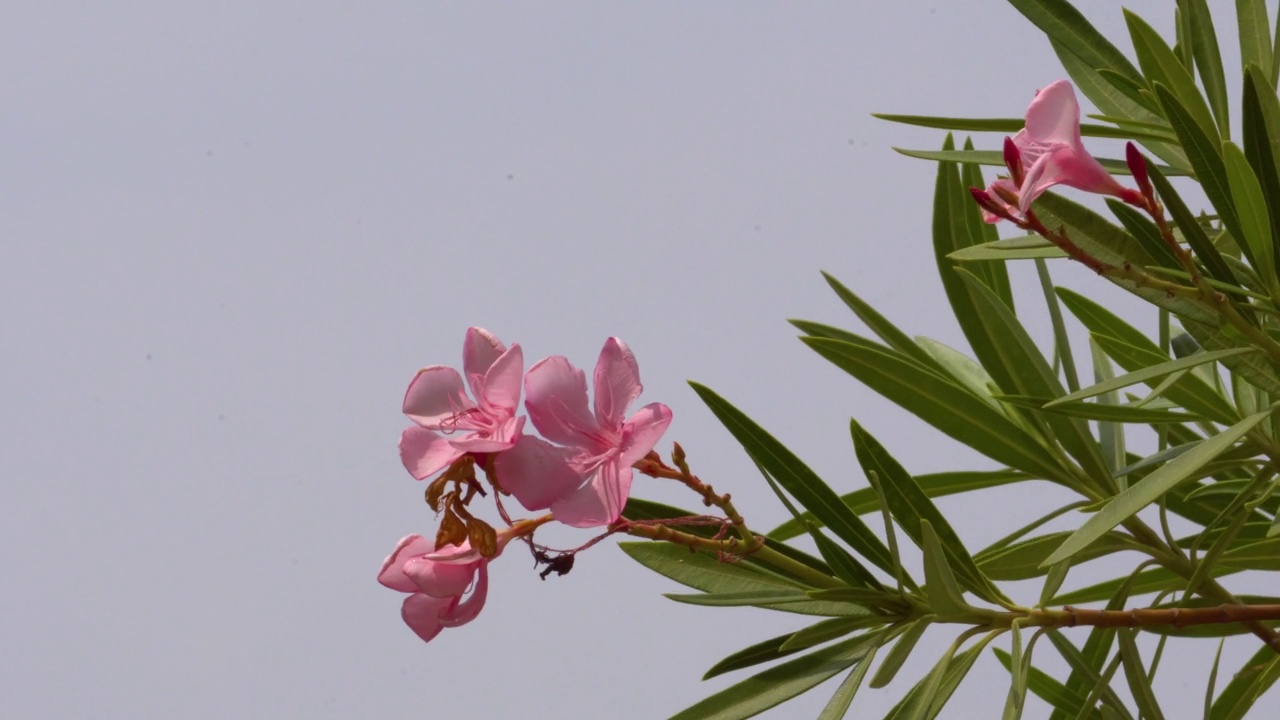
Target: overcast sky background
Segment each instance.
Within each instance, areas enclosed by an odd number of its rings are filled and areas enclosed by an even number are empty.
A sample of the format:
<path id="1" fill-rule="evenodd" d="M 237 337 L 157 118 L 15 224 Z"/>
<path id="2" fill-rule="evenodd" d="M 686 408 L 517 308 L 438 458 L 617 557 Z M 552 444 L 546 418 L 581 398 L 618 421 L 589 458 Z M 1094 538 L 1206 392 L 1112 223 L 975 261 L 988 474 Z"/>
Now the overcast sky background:
<path id="1" fill-rule="evenodd" d="M 0 357 L 4 403 L 0 416 L 0 717 L 663 718 L 746 674 L 699 682 L 711 663 L 740 648 L 807 623 L 802 615 L 680 606 L 659 596 L 682 588 L 636 565 L 607 543 L 581 555 L 571 575 L 542 582 L 521 551 L 493 563 L 490 602 L 476 621 L 424 645 L 399 620 L 400 595 L 374 582 L 381 560 L 403 534 L 434 532 L 434 518 L 395 453 L 403 388 L 421 365 L 460 365 L 464 329 L 478 324 L 524 347 L 527 364 L 556 353 L 589 370 L 606 336 L 622 336 L 638 355 L 647 401 L 665 401 L 676 415 L 666 440 L 684 444 L 696 473 L 733 497 L 756 529 L 768 530 L 786 517 L 744 455 L 684 383 L 705 381 L 781 437 L 842 493 L 863 485 L 846 433 L 853 414 L 915 473 L 992 466 L 865 389 L 801 346 L 787 316 L 858 327 L 817 274 L 829 270 L 907 330 L 963 347 L 936 278 L 928 235 L 934 166 L 891 151 L 891 146 L 938 147 L 942 133 L 875 121 L 870 112 L 1019 117 L 1036 89 L 1063 76 L 1045 39 L 1003 1 L 957 3 L 433 4 L 231 3 L 69 6 L 9 2 L 0 11 Z M 1011 530 L 1027 507 L 1049 508 L 1042 486 L 943 502 L 972 551 Z M 1207 646 L 1171 644 L 1158 680 L 1172 707 L 1202 701 Z M 944 716 L 991 717 L 1001 708 L 1008 679 L 988 653 Z M 880 717 L 938 657 L 948 628 L 884 691 L 861 691 L 856 711 Z M 1077 5 L 1125 49 L 1120 4 L 1098 0 Z M 812 717 L 833 684 L 766 717 Z M 1166 34 L 1173 25 L 1168 2 L 1128 3 Z M 646 478 L 633 493 L 689 506 L 696 501 Z M 1056 278 L 1081 289 L 1099 288 L 1087 270 L 1055 264 Z M 1024 265 L 1016 281 L 1029 309 L 1039 296 Z M 1224 46 L 1235 49 L 1233 15 L 1218 16 Z M 1254 650 L 1244 645 L 1223 658 L 1227 674 Z M 588 532 L 554 536 L 576 545 Z"/>

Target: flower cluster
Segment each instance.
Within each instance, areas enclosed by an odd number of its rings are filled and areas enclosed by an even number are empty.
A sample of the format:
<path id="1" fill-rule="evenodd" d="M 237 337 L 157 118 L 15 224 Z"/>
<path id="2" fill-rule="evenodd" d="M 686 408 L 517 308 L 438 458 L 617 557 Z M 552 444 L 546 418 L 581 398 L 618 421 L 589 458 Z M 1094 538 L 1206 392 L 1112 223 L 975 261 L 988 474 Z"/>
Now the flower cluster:
<path id="1" fill-rule="evenodd" d="M 522 376 L 523 355 L 519 344 L 508 348 L 488 331 L 473 327 L 467 331 L 463 354 L 463 376 L 446 365 L 420 369 L 405 393 L 403 412 L 414 424 L 403 432 L 399 450 L 404 466 L 415 479 L 424 480 L 444 471 L 428 488 L 427 500 L 443 517 L 434 543 L 418 535 L 405 536 L 384 563 L 378 580 L 387 587 L 410 594 L 401 609 L 405 621 L 425 642 L 443 629 L 471 621 L 485 604 L 488 579 L 487 566 L 513 538 L 526 536 L 551 519 L 576 528 L 608 526 L 618 521 L 630 492 L 633 464 L 649 454 L 673 419 L 669 407 L 653 402 L 628 417 L 627 408 L 643 392 L 635 357 L 621 339 L 609 338 L 602 349 L 593 374 L 594 402 L 589 404 L 585 374 L 560 355 L 542 359 Z M 486 494 L 474 473 L 479 465 L 499 495 L 511 494 L 527 511 L 551 510 L 538 520 L 517 521 L 498 532 L 471 514 L 467 506 L 476 493 Z M 523 434 L 526 418 L 518 415 L 523 383 L 527 416 L 542 437 Z"/>
<path id="2" fill-rule="evenodd" d="M 1005 138 L 1004 159 L 1011 175 L 994 180 L 985 190 L 972 187 L 971 192 L 982 208 L 984 220 L 990 224 L 1004 220 L 1020 222 L 1025 218 L 1034 200 L 1051 187 L 1060 184 L 1089 192 L 1111 195 L 1133 205 L 1145 206 L 1145 198 L 1138 191 L 1121 186 L 1083 146 L 1080 127 L 1080 109 L 1071 83 L 1061 79 L 1040 90 L 1027 109 L 1024 128 L 1011 138 Z"/>

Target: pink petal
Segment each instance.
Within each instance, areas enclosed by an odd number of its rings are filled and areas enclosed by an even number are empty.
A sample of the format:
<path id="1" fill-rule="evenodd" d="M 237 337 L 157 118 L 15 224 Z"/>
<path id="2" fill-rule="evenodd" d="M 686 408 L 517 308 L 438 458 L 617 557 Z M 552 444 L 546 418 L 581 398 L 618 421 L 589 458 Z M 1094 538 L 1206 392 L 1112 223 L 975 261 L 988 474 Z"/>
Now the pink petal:
<path id="1" fill-rule="evenodd" d="M 558 499 L 582 486 L 585 478 L 573 468 L 570 460 L 575 453 L 570 449 L 552 445 L 539 438 L 525 435 L 520 438 L 514 447 L 495 458 L 495 469 L 502 488 L 515 496 L 522 506 L 531 511 L 546 509 Z"/>
<path id="2" fill-rule="evenodd" d="M 614 458 L 603 464 L 588 484 L 553 503 L 550 508 L 556 520 L 573 527 L 585 528 L 607 525 L 618 519 L 627 501 L 632 479 L 632 468 L 620 467 Z"/>
<path id="3" fill-rule="evenodd" d="M 441 615 L 450 610 L 457 603 L 457 598 L 443 599 L 432 598 L 419 593 L 408 596 L 402 605 L 402 617 L 406 623 L 424 642 L 428 642 L 441 632 L 444 626 L 441 620 Z"/>
<path id="4" fill-rule="evenodd" d="M 595 448 L 599 443 L 599 433 L 595 418 L 587 409 L 587 395 L 584 372 L 573 367 L 564 356 L 551 356 L 535 364 L 525 376 L 526 410 L 535 427 L 547 439 L 567 446 Z"/>
<path id="5" fill-rule="evenodd" d="M 464 601 L 451 606 L 439 616 L 441 624 L 446 627 L 456 627 L 467 623 L 474 619 L 482 609 L 487 599 L 488 580 L 487 561 L 480 564 L 478 575 L 475 586 L 469 597 Z"/>
<path id="6" fill-rule="evenodd" d="M 518 441 L 525 421 L 525 417 L 510 417 L 488 432 L 480 433 L 470 433 L 450 440 L 451 444 L 460 451 L 467 452 L 501 452 L 509 449 Z"/>
<path id="7" fill-rule="evenodd" d="M 431 552 L 433 548 L 432 542 L 417 534 L 411 534 L 401 539 L 392 552 L 384 561 L 377 580 L 386 587 L 403 592 L 417 592 L 417 587 L 404 572 L 403 568 L 404 564 L 409 558 Z"/>
<path id="8" fill-rule="evenodd" d="M 467 332 L 464 342 L 463 363 L 464 371 L 468 377 L 475 375 L 483 376 L 500 356 L 508 350 L 502 342 L 491 333 L 483 328 L 471 327 Z"/>
<path id="9" fill-rule="evenodd" d="M 452 462 L 462 456 L 465 451 L 457 448 L 447 440 L 434 432 L 415 425 L 403 431 L 399 445 L 400 454 L 404 466 L 415 479 L 422 480 L 449 466 Z"/>
<path id="10" fill-rule="evenodd" d="M 404 565 L 404 573 L 422 593 L 435 598 L 457 597 L 463 595 L 471 584 L 477 567 L 482 561 L 478 559 L 470 563 L 458 564 L 435 561 L 422 556 L 409 559 Z"/>
<path id="11" fill-rule="evenodd" d="M 482 409 L 490 415 L 514 415 L 519 405 L 522 381 L 523 365 L 523 355 L 519 344 L 513 346 L 494 361 L 483 376 L 471 375 L 473 392 Z"/>
<path id="12" fill-rule="evenodd" d="M 622 425 L 627 407 L 642 393 L 637 362 L 633 354 L 621 340 L 612 336 L 606 342 L 600 354 L 594 373 L 594 400 L 596 417 L 601 427 L 616 428 Z"/>
<path id="13" fill-rule="evenodd" d="M 673 418 L 673 412 L 662 403 L 652 403 L 640 409 L 627 420 L 623 430 L 623 441 L 618 462 L 621 466 L 629 467 L 649 453 L 657 444 L 669 426 Z"/>
<path id="14" fill-rule="evenodd" d="M 442 425 L 460 426 L 457 421 L 459 415 L 475 408 L 475 404 L 467 397 L 460 377 L 455 369 L 444 366 L 430 366 L 419 371 L 408 387 L 403 404 L 403 413 L 415 422 L 430 429 L 442 429 Z"/>
<path id="15" fill-rule="evenodd" d="M 1080 109 L 1072 85 L 1066 80 L 1059 80 L 1040 90 L 1029 106 L 1026 115 L 1025 129 L 1028 136 L 1036 142 L 1054 144 L 1058 143 L 1080 146 Z"/>

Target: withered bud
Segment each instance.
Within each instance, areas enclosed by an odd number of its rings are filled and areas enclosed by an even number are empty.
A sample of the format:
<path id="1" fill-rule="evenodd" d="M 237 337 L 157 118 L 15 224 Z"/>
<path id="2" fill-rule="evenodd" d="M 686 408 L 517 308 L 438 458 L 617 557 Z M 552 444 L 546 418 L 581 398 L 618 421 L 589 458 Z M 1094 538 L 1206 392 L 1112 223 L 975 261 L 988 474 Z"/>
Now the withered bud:
<path id="1" fill-rule="evenodd" d="M 466 523 L 467 534 L 472 548 L 479 552 L 482 557 L 491 558 L 498 554 L 497 534 L 493 527 L 481 520 L 474 518 L 469 518 Z"/>
<path id="2" fill-rule="evenodd" d="M 435 549 L 439 551 L 448 545 L 459 546 L 468 539 L 468 528 L 461 518 L 454 512 L 452 507 L 446 507 L 444 511 L 435 541 Z"/>

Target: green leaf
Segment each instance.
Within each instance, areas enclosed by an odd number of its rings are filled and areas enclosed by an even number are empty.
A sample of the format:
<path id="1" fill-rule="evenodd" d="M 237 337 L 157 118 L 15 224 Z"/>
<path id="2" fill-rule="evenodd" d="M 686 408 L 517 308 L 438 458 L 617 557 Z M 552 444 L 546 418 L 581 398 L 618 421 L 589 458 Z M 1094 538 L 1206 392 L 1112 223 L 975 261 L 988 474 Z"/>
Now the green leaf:
<path id="1" fill-rule="evenodd" d="M 1037 696 L 1054 707 L 1074 715 L 1085 702 L 1085 697 L 1069 690 L 1054 678 L 1034 667 L 1028 667 L 1027 672 L 1026 683 L 1028 688 Z M 1001 664 L 1008 670 L 1012 672 L 1014 658 L 1009 654 L 997 648 L 992 649 Z"/>
<path id="2" fill-rule="evenodd" d="M 1280 288 L 1277 284 L 1276 269 L 1270 218 L 1261 185 L 1242 150 L 1233 143 L 1227 142 L 1223 147 L 1225 168 L 1229 184 L 1230 193 L 1238 212 L 1242 245 L 1251 264 L 1265 283 L 1267 288 L 1273 295 L 1280 296 Z"/>
<path id="3" fill-rule="evenodd" d="M 1049 398 L 1024 396 L 997 396 L 1001 400 L 1022 407 L 1035 408 L 1070 417 L 1117 423 L 1139 423 L 1143 424 L 1187 422 L 1198 419 L 1196 415 L 1164 409 L 1144 407 L 1133 405 L 1108 405 L 1097 402 L 1079 401 L 1050 403 Z"/>
<path id="4" fill-rule="evenodd" d="M 1064 531 L 1029 538 L 1003 547 L 985 549 L 976 556 L 975 560 L 984 573 L 993 580 L 1002 581 L 1026 580 L 1045 575 L 1050 568 L 1043 562 L 1071 533 Z M 1111 554 L 1127 550 L 1143 550 L 1143 546 L 1137 544 L 1128 535 L 1114 531 L 1104 535 L 1072 559 L 1076 565 Z"/>
<path id="5" fill-rule="evenodd" d="M 1144 334 L 1126 323 L 1097 303 L 1079 294 L 1063 288 L 1057 288 L 1058 295 L 1066 306 L 1093 334 L 1095 340 L 1109 356 L 1127 371 L 1132 372 L 1169 362 L 1171 358 Z M 1224 397 L 1198 377 L 1190 374 L 1182 377 L 1164 392 L 1168 399 L 1192 412 L 1220 423 L 1229 424 L 1239 419 L 1235 411 Z M 1146 381 L 1149 386 L 1156 387 L 1155 381 Z"/>
<path id="6" fill-rule="evenodd" d="M 1068 257 L 1063 250 L 1036 235 L 1023 238 L 1004 239 L 971 246 L 951 253 L 946 257 L 957 262 L 1003 261 L 1033 259 L 1054 259 Z"/>
<path id="7" fill-rule="evenodd" d="M 842 302 L 888 346 L 925 366 L 941 370 L 936 361 L 907 335 L 835 278 L 827 273 L 823 272 L 823 277 Z"/>
<path id="8" fill-rule="evenodd" d="M 1007 268 L 1004 263 L 984 263 L 969 269 L 1011 310 L 1015 310 L 1015 304 Z M 976 202 L 960 203 L 961 214 L 967 228 L 971 244 L 980 244 L 999 240 L 999 235 L 994 225 L 984 220 L 982 211 Z M 981 167 L 972 163 L 960 164 L 961 188 L 985 188 L 987 184 L 983 177 Z M 973 144 L 971 138 L 966 138 L 964 150 L 973 150 Z"/>
<path id="9" fill-rule="evenodd" d="M 1182 267 L 1179 261 L 1161 235 L 1158 227 L 1150 220 L 1136 209 L 1113 198 L 1106 198 L 1106 205 L 1129 233 L 1154 260 L 1154 265 L 1161 268 L 1178 269 Z"/>
<path id="10" fill-rule="evenodd" d="M 1229 137 L 1229 123 L 1228 98 L 1221 54 L 1211 14 L 1206 0 L 1189 0 L 1182 6 L 1187 14 L 1187 26 L 1190 30 L 1194 60 L 1209 103 L 1216 119 L 1219 135 L 1224 138 Z"/>
<path id="11" fill-rule="evenodd" d="M 996 132 L 1012 135 L 1023 129 L 1026 121 L 1022 118 L 968 118 L 924 116 L 878 113 L 872 113 L 872 117 L 892 122 L 922 127 L 970 132 Z M 1153 140 L 1159 142 L 1175 142 L 1176 138 L 1172 134 L 1154 131 L 1143 132 L 1103 125 L 1081 123 L 1080 129 L 1082 136 L 1116 139 L 1143 140 Z"/>
<path id="12" fill-rule="evenodd" d="M 909 622 L 877 671 L 870 684 L 871 688 L 883 688 L 892 681 L 930 623 L 930 617 L 926 616 Z"/>
<path id="13" fill-rule="evenodd" d="M 1002 372 L 993 374 L 1002 389 L 1010 393 L 1055 398 L 1065 394 L 1065 390 L 1021 324 L 1009 309 L 997 299 L 992 292 L 972 275 L 962 270 L 960 274 L 969 290 L 971 301 L 978 314 L 978 319 L 991 343 L 990 354 L 977 356 L 989 373 L 995 367 L 1000 367 Z M 1043 418 L 1057 441 L 1079 464 L 1096 489 L 1111 490 L 1110 473 L 1097 442 L 1091 434 L 1086 424 L 1076 419 L 1046 413 Z M 1000 382 L 1001 377 L 1007 378 L 1007 382 Z"/>
<path id="14" fill-rule="evenodd" d="M 1177 372 L 1238 355 L 1262 352 L 1258 348 L 1248 347 L 1210 352 L 1200 352 L 1186 357 L 1159 363 L 1110 379 L 1050 401 L 1045 407 L 1047 409 L 1116 391 L 1140 383 L 1149 383 Z"/>
<path id="15" fill-rule="evenodd" d="M 952 163 L 973 163 L 984 166 L 1001 167 L 1005 166 L 1002 151 L 974 150 L 956 150 L 951 147 L 940 150 L 916 149 L 893 147 L 894 151 L 908 157 L 927 160 Z M 1124 160 L 1111 158 L 1095 158 L 1109 174 L 1123 176 L 1132 174 Z M 1159 166 L 1167 176 L 1182 176 L 1190 174 L 1186 169 L 1172 165 Z"/>
<path id="16" fill-rule="evenodd" d="M 803 693 L 858 662 L 874 645 L 875 633 L 847 640 L 773 667 L 712 695 L 673 716 L 671 720 L 740 720 L 751 717 Z"/>
<path id="17" fill-rule="evenodd" d="M 1201 130 L 1175 96 L 1164 85 L 1156 84 L 1156 92 L 1185 151 L 1203 190 L 1217 211 L 1224 225 L 1233 237 L 1240 237 L 1239 223 L 1232 203 L 1219 143 Z M 1147 163 L 1151 181 L 1174 221 L 1210 277 L 1223 282 L 1235 284 L 1235 279 L 1219 253 L 1163 173 L 1151 163 Z"/>
<path id="18" fill-rule="evenodd" d="M 1100 698 L 1105 706 L 1117 712 L 1119 716 L 1131 720 L 1131 716 L 1102 673 L 1116 630 L 1107 628 L 1094 628 L 1086 641 L 1083 651 L 1077 649 L 1059 630 L 1051 630 L 1046 633 L 1060 654 L 1072 669 L 1066 685 L 1068 691 L 1084 697 L 1085 701 L 1072 714 L 1056 709 L 1052 716 L 1053 720 L 1075 717 L 1100 717 L 1099 713 L 1086 711 L 1089 698 L 1093 696 L 1093 688 L 1100 688 Z M 1125 602 L 1122 598 L 1108 604 L 1108 609 L 1122 609 Z"/>
<path id="19" fill-rule="evenodd" d="M 892 572 L 892 562 L 888 549 L 870 529 L 843 503 L 831 488 L 786 447 L 743 413 L 707 387 L 691 381 L 690 385 L 712 412 L 747 451 L 748 455 L 802 505 L 811 512 L 856 552 L 882 569 Z"/>
<path id="20" fill-rule="evenodd" d="M 800 650 L 830 641 L 867 627 L 883 627 L 886 623 L 883 618 L 874 616 L 860 617 L 834 618 L 816 623 L 794 633 L 781 645 L 781 650 L 785 651 Z"/>
<path id="21" fill-rule="evenodd" d="M 921 520 L 923 561 L 925 573 L 927 595 L 933 610 L 940 615 L 955 615 L 967 612 L 973 609 L 964 599 L 959 586 L 947 562 L 946 556 L 928 520 Z"/>
<path id="22" fill-rule="evenodd" d="M 809 596 L 802 590 L 757 590 L 741 592 L 709 593 L 689 594 L 665 593 L 664 596 L 674 601 L 694 605 L 717 607 L 727 607 L 775 605 L 809 600 Z"/>
<path id="23" fill-rule="evenodd" d="M 630 557 L 646 567 L 679 583 L 713 594 L 758 592 L 803 589 L 803 585 L 776 575 L 766 574 L 739 563 L 723 562 L 703 552 L 691 552 L 686 548 L 669 543 L 647 542 L 623 542 L 618 546 Z M 763 606 L 769 609 L 812 615 L 845 616 L 863 613 L 861 609 L 846 603 L 806 601 Z"/>
<path id="24" fill-rule="evenodd" d="M 1124 15 L 1143 73 L 1152 87 L 1165 86 L 1171 91 L 1204 135 L 1215 139 L 1219 137 L 1217 127 L 1211 113 L 1190 72 L 1190 68 L 1184 66 L 1156 31 L 1141 18 L 1126 9 Z M 1176 132 L 1178 126 L 1174 118 L 1170 116 L 1166 107 L 1166 115 Z M 1179 137 L 1185 145 L 1185 140 L 1179 132 Z"/>
<path id="25" fill-rule="evenodd" d="M 1272 65 L 1272 42 L 1269 19 L 1267 15 L 1265 0 L 1237 0 L 1236 7 L 1242 65 L 1247 67 L 1251 63 L 1261 68 L 1271 69 Z"/>
<path id="26" fill-rule="evenodd" d="M 863 657 L 840 685 L 820 714 L 817 720 L 840 720 L 844 718 L 850 705 L 864 678 L 872 664 L 879 645 L 876 645 Z"/>
<path id="27" fill-rule="evenodd" d="M 1011 683 L 1003 714 L 1004 720 L 1017 720 L 1021 717 L 1027 689 L 1026 669 L 1024 665 L 1023 648 L 1020 628 L 1016 620 L 1010 627 L 1012 653 L 1008 667 L 1011 677 Z"/>
<path id="28" fill-rule="evenodd" d="M 1132 516 L 1188 477 L 1202 466 L 1230 448 L 1256 425 L 1270 415 L 1270 410 L 1251 415 L 1218 434 L 1203 441 L 1200 445 L 1177 457 L 1116 496 L 1104 508 L 1089 519 L 1044 562 L 1047 566 L 1072 556 L 1112 529 Z"/>
<path id="29" fill-rule="evenodd" d="M 1185 578 L 1161 567 L 1140 571 L 1135 575 L 1131 584 L 1132 592 L 1134 596 L 1179 589 L 1186 586 Z M 1117 589 L 1125 585 L 1130 579 L 1126 577 L 1116 578 L 1060 594 L 1051 600 L 1050 605 L 1079 605 L 1106 600 L 1114 595 Z M 1212 569 L 1211 573 L 1215 578 L 1240 572 L 1240 569 L 1221 566 Z"/>
<path id="30" fill-rule="evenodd" d="M 1213 703 L 1210 715 L 1211 720 L 1242 720 L 1260 697 L 1267 692 L 1280 676 L 1280 655 L 1270 648 L 1264 646 L 1246 661 Z"/>
<path id="31" fill-rule="evenodd" d="M 1164 717 L 1156 699 L 1135 640 L 1136 631 L 1131 629 L 1120 629 L 1117 634 L 1122 662 L 1131 693 L 1144 720 L 1163 720 Z"/>
<path id="32" fill-rule="evenodd" d="M 950 381 L 892 351 L 867 343 L 857 344 L 807 336 L 803 341 L 821 355 L 874 390 L 956 440 L 1005 465 L 1070 486 L 1074 479 L 1046 457 L 1041 443 L 986 402 Z"/>
<path id="33" fill-rule="evenodd" d="M 931 498 L 969 492 L 990 487 L 997 487 L 1030 479 L 1028 475 L 1015 470 L 998 470 L 994 471 L 963 471 L 918 475 L 914 479 L 923 492 Z M 879 497 L 872 488 L 864 488 L 841 496 L 841 500 L 854 512 L 860 515 L 877 511 L 880 505 Z M 770 539 L 784 541 L 798 536 L 804 533 L 803 523 L 790 519 L 768 533 Z M 810 514 L 802 515 L 802 519 L 810 521 L 817 520 Z"/>
<path id="34" fill-rule="evenodd" d="M 800 651 L 805 648 L 799 648 L 783 650 L 782 646 L 794 633 L 788 633 L 755 644 L 729 655 L 712 666 L 701 679 L 706 680 L 729 672 L 776 660 Z M 831 622 L 831 620 L 823 620 L 822 622 Z"/>
<path id="35" fill-rule="evenodd" d="M 1264 71 L 1256 65 L 1248 65 L 1245 71 L 1243 99 L 1243 145 L 1245 156 L 1259 181 L 1265 201 L 1272 238 L 1272 257 L 1280 261 L 1280 254 L 1274 247 L 1280 236 L 1280 171 L 1277 167 L 1277 162 L 1280 158 L 1280 102 Z"/>
<path id="36" fill-rule="evenodd" d="M 922 548 L 926 545 L 928 532 L 934 532 L 941 541 L 939 549 L 945 561 L 942 566 L 948 566 L 963 587 L 989 602 L 1003 604 L 1010 602 L 982 572 L 968 553 L 958 535 L 932 502 L 906 470 L 889 454 L 881 444 L 855 421 L 851 420 L 850 429 L 859 462 L 867 475 L 879 478 L 878 486 L 893 517 L 908 535 Z M 932 583 L 934 577 L 927 576 L 927 582 Z"/>
<path id="37" fill-rule="evenodd" d="M 1110 69 L 1137 82 L 1142 82 L 1142 77 L 1132 63 L 1067 0 L 1010 0 L 1010 4 L 1053 40 L 1085 62 L 1089 67 Z"/>

